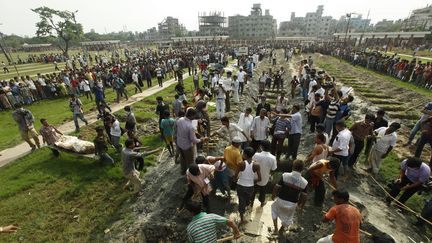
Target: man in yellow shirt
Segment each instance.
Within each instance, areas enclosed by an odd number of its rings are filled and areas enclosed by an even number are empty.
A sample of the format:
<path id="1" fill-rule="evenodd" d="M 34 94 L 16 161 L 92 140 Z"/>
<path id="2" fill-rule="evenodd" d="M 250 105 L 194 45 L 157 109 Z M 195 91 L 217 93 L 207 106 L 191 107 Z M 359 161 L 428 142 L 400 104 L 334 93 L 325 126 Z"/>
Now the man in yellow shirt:
<path id="1" fill-rule="evenodd" d="M 228 175 L 230 179 L 231 183 L 234 175 L 237 170 L 238 164 L 242 161 L 242 157 L 240 149 L 241 143 L 241 139 L 237 136 L 232 139 L 232 141 L 231 145 L 226 147 L 224 151 L 224 160 L 228 168 Z"/>

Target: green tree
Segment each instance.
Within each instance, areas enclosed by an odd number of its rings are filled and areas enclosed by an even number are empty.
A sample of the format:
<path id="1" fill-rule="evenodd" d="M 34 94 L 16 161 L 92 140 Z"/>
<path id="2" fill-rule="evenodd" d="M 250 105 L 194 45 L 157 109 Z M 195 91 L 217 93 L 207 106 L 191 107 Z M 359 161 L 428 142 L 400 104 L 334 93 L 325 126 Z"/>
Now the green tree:
<path id="1" fill-rule="evenodd" d="M 66 56 L 68 52 L 71 42 L 71 41 L 78 40 L 83 33 L 83 28 L 81 24 L 76 22 L 75 13 L 77 12 L 63 11 L 57 10 L 49 8 L 44 6 L 31 10 L 39 15 L 40 21 L 36 23 L 37 30 L 35 34 L 39 37 L 49 36 L 52 37 L 57 37 L 58 41 L 58 46 Z"/>

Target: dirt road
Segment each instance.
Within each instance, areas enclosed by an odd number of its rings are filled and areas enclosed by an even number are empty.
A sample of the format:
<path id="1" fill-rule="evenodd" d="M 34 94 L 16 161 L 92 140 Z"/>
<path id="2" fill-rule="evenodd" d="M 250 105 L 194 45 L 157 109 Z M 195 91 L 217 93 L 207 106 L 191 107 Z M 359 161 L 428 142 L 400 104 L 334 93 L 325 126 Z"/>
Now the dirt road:
<path id="1" fill-rule="evenodd" d="M 124 217 L 114 222 L 102 239 L 111 242 L 186 242 L 186 227 L 192 217 L 188 212 L 177 213 L 176 210 L 185 192 L 186 184 L 185 178 L 179 175 L 179 166 L 174 164 L 171 158 L 164 155 L 160 163 L 145 175 L 144 182 L 145 187 L 143 196 L 131 200 L 120 214 Z M 339 180 L 339 184 L 348 189 L 359 208 L 366 216 L 363 223 L 362 228 L 369 232 L 382 237 L 390 235 L 397 242 L 411 242 L 408 236 L 418 242 L 424 240 L 407 221 L 406 217 L 395 210 L 386 206 L 382 197 L 382 192 L 368 180 L 367 175 L 360 172 L 349 180 Z M 271 220 L 269 216 L 271 201 L 269 201 L 264 209 L 255 210 L 249 217 L 252 221 L 243 229 L 247 234 L 237 242 L 315 242 L 320 238 L 332 233 L 335 224 L 321 224 L 322 211 L 330 208 L 333 204 L 328 190 L 326 202 L 323 208 L 315 207 L 308 202 L 303 212 L 298 212 L 294 225 L 288 233 L 279 237 L 269 234 L 273 229 Z M 232 214 L 237 215 L 237 200 L 235 196 L 230 200 L 216 195 L 210 199 L 212 212 L 227 216 Z M 254 108 L 255 104 L 251 97 L 257 95 L 257 81 L 248 84 L 245 94 L 238 105 L 231 105 L 232 109 L 227 115 L 236 121 L 240 111 L 249 106 Z M 300 159 L 304 158 L 311 150 L 313 145 L 313 134 L 303 132 L 299 155 Z M 355 119 L 362 117 L 366 105 L 362 97 L 356 97 L 356 101 L 353 105 Z M 217 141 L 215 147 L 210 151 L 210 155 L 221 155 L 225 144 L 221 141 Z M 271 67 L 266 58 L 256 68 L 255 76 Z M 277 62 L 291 72 L 296 68 L 295 63 L 296 59 L 291 63 L 284 62 L 279 58 Z M 212 130 L 221 124 L 215 119 L 215 115 L 211 113 Z M 289 102 L 290 106 L 295 103 L 302 104 L 302 99 L 298 96 Z M 362 235 L 362 242 L 373 242 L 372 238 Z M 281 171 L 273 176 L 273 183 L 278 181 Z M 270 103 L 275 103 L 274 94 L 268 95 Z M 285 85 L 287 89 L 290 79 L 286 76 Z M 303 131 L 307 131 L 308 126 L 305 122 Z M 255 230 L 256 234 L 247 233 Z M 307 121 L 305 116 L 302 121 Z M 228 229 L 223 229 L 228 234 Z M 288 161 L 282 161 L 283 165 Z M 282 53 L 278 57 L 283 57 Z"/>

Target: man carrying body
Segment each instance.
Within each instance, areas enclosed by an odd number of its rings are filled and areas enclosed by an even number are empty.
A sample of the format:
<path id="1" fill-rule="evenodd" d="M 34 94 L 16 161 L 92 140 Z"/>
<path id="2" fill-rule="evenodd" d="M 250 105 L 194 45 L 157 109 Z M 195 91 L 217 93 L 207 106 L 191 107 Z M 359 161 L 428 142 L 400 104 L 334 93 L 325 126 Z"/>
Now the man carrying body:
<path id="1" fill-rule="evenodd" d="M 354 153 L 351 155 L 349 160 L 348 165 L 352 170 L 357 163 L 357 159 L 360 154 L 361 153 L 364 146 L 364 142 L 367 137 L 372 135 L 373 130 L 373 121 L 375 118 L 373 114 L 366 114 L 365 118 L 363 121 L 357 122 L 353 124 L 350 130 L 354 139 Z"/>
<path id="2" fill-rule="evenodd" d="M 39 140 L 38 135 L 34 127 L 34 118 L 32 114 L 29 110 L 23 108 L 21 104 L 17 104 L 16 106 L 16 110 L 12 113 L 12 116 L 15 121 L 18 125 L 18 126 L 22 139 L 27 142 L 30 146 L 33 152 L 36 148 L 40 148 L 40 144 Z M 32 138 L 36 144 L 36 145 L 29 139 Z"/>

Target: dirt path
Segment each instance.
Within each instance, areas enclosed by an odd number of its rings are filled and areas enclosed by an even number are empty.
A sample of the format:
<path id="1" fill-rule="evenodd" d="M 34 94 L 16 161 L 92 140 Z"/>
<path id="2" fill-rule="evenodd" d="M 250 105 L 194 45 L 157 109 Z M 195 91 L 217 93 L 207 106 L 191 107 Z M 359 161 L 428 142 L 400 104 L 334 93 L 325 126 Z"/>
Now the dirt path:
<path id="1" fill-rule="evenodd" d="M 185 192 L 186 180 L 179 173 L 179 166 L 174 164 L 173 160 L 165 154 L 158 165 L 145 175 L 144 182 L 145 187 L 143 196 L 131 200 L 120 214 L 124 217 L 111 225 L 102 238 L 108 242 L 186 242 L 186 227 L 192 216 L 186 212 L 178 214 L 176 210 Z M 398 242 L 411 242 L 408 237 L 409 236 L 419 243 L 423 238 L 407 223 L 406 219 L 393 208 L 388 208 L 384 203 L 380 189 L 372 185 L 365 174 L 360 173 L 350 180 L 338 182 L 350 191 L 353 200 L 366 216 L 363 223 L 362 228 L 373 234 L 381 236 L 391 235 Z M 327 198 L 323 208 L 316 207 L 310 204 L 312 195 L 309 199 L 304 212 L 298 212 L 295 218 L 295 223 L 287 234 L 279 237 L 269 234 L 273 227 L 270 208 L 273 201 L 269 200 L 263 209 L 254 208 L 252 214 L 248 215 L 251 221 L 243 230 L 247 234 L 237 242 L 316 242 L 319 238 L 331 234 L 334 229 L 334 224 L 321 224 L 322 210 L 326 210 L 333 205 L 330 194 L 331 190 L 327 190 Z M 234 215 L 237 219 L 237 199 L 234 192 L 231 201 L 217 195 L 210 199 L 212 212 L 225 216 Z M 232 109 L 227 115 L 237 122 L 238 113 L 248 106 L 254 108 L 255 104 L 250 97 L 257 95 L 257 82 L 248 84 L 239 105 L 231 105 Z M 304 126 L 299 155 L 299 159 L 303 159 L 311 150 L 313 143 L 313 134 L 308 133 L 308 125 L 304 122 Z M 356 101 L 353 105 L 355 119 L 359 119 L 368 105 L 360 97 L 356 97 Z M 210 152 L 211 155 L 221 155 L 225 144 L 221 141 L 213 141 L 215 145 Z M 259 75 L 261 71 L 269 69 L 268 59 L 264 59 L 258 66 L 255 75 Z M 278 60 L 278 66 L 282 65 L 293 74 L 294 62 L 288 63 Z M 219 126 L 220 122 L 216 121 L 214 114 L 209 114 L 212 121 L 212 130 Z M 298 96 L 293 100 L 289 101 L 290 106 L 295 103 L 302 104 L 302 99 Z M 275 102 L 275 96 L 270 91 L 267 98 L 271 104 Z M 371 238 L 362 235 L 362 242 L 373 242 Z M 277 182 L 281 172 L 274 174 L 273 183 Z M 290 80 L 289 75 L 285 79 L 285 86 L 289 89 L 288 85 Z M 226 229 L 222 230 L 229 235 L 231 233 Z M 302 118 L 306 122 L 306 117 Z M 282 164 L 287 162 L 282 160 Z"/>
<path id="2" fill-rule="evenodd" d="M 163 87 L 155 86 L 145 90 L 141 93 L 136 94 L 130 97 L 128 101 L 122 101 L 119 103 L 112 103 L 111 108 L 113 113 L 122 109 L 127 105 L 131 105 L 168 87 L 173 84 L 177 82 L 173 79 L 164 82 Z M 24 142 L 11 148 L 6 149 L 0 152 L 0 167 L 1 167 L 9 163 L 30 153 L 31 153 L 31 149 L 28 144 Z M 74 122 L 70 121 L 63 124 L 57 127 L 62 133 L 67 134 L 73 132 L 75 129 Z M 98 111 L 94 111 L 85 114 L 86 119 L 88 120 L 89 124 L 95 123 L 97 120 Z M 188 78 L 188 75 L 186 74 L 183 79 Z M 80 121 L 81 126 L 85 125 Z M 39 136 L 40 142 L 43 139 Z"/>

